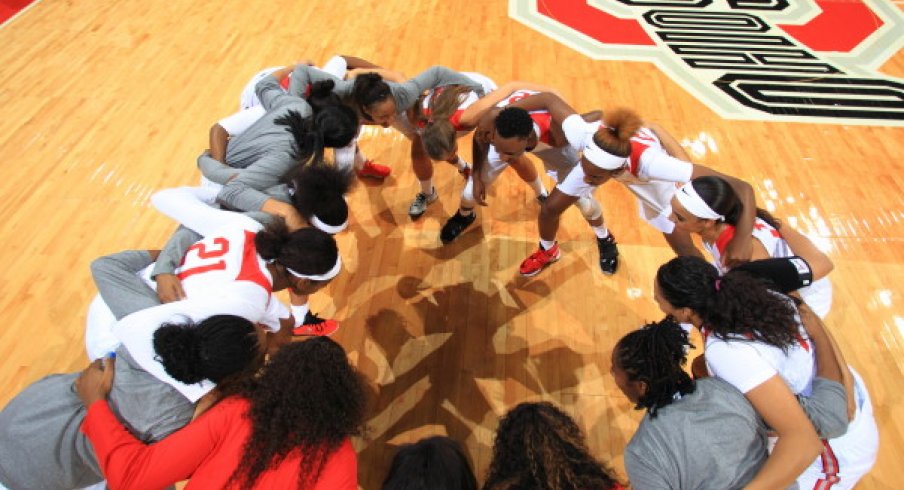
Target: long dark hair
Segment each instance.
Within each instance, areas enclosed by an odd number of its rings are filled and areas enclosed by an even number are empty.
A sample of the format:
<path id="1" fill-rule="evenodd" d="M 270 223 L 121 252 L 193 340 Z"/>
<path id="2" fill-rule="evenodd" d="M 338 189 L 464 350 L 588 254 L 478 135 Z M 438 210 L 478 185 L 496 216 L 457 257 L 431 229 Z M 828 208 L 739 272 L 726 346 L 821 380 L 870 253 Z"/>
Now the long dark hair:
<path id="1" fill-rule="evenodd" d="M 290 153 L 292 158 L 301 164 L 311 160 L 322 160 L 325 147 L 338 148 L 348 146 L 357 133 L 358 129 L 357 118 L 353 110 L 343 105 L 327 105 L 316 112 L 310 117 L 302 117 L 297 110 L 289 110 L 283 115 L 274 120 L 275 124 L 285 126 L 286 131 L 293 135 L 293 144 Z"/>
<path id="2" fill-rule="evenodd" d="M 348 218 L 348 206 L 344 197 L 349 191 L 356 178 L 350 169 L 343 169 L 325 162 L 316 161 L 309 164 L 298 167 L 289 175 L 290 187 L 292 191 L 292 204 L 302 217 L 309 221 L 314 216 L 328 225 L 337 226 L 346 222 Z"/>
<path id="3" fill-rule="evenodd" d="M 695 390 L 695 382 L 682 368 L 686 363 L 687 357 L 685 348 L 693 348 L 689 341 L 687 332 L 672 320 L 666 319 L 656 323 L 650 323 L 622 337 L 615 346 L 614 362 L 627 374 L 629 380 L 645 382 L 647 389 L 646 393 L 640 397 L 635 408 L 648 410 L 651 418 L 655 418 L 657 410 L 672 403 L 677 392 L 683 395 L 691 393 Z"/>
<path id="4" fill-rule="evenodd" d="M 764 281 L 756 278 L 743 271 L 731 271 L 720 277 L 716 268 L 700 257 L 677 257 L 662 265 L 657 272 L 656 281 L 663 298 L 676 308 L 688 308 L 700 316 L 707 331 L 721 339 L 739 335 L 749 339 L 763 342 L 785 350 L 797 341 L 798 325 L 794 303 L 786 297 L 770 290 Z"/>
<path id="5" fill-rule="evenodd" d="M 157 356 L 165 371 L 176 380 L 191 385 L 208 379 L 218 385 L 232 376 L 256 369 L 261 356 L 255 329 L 253 323 L 241 317 L 230 315 L 214 315 L 198 323 L 188 319 L 180 323 L 166 323 L 155 331 L 153 337 L 153 346 Z"/>
<path id="6" fill-rule="evenodd" d="M 382 490 L 477 490 L 477 482 L 468 460 L 461 447 L 455 440 L 441 436 L 435 436 L 401 446 L 393 459 L 387 476 L 383 483 Z"/>
<path id="7" fill-rule="evenodd" d="M 267 261 L 273 261 L 296 272 L 307 275 L 318 275 L 326 273 L 334 267 L 338 254 L 338 249 L 335 239 L 330 235 L 316 228 L 302 228 L 290 233 L 283 220 L 277 218 L 256 234 L 255 239 L 255 246 L 260 257 Z"/>
<path id="8" fill-rule="evenodd" d="M 370 121 L 373 120 L 369 113 L 369 109 L 372 105 L 391 98 L 392 95 L 390 87 L 379 74 L 373 73 L 365 73 L 355 78 L 352 91 L 352 99 L 358 110 L 364 118 Z"/>
<path id="9" fill-rule="evenodd" d="M 619 484 L 613 475 L 613 471 L 594 458 L 590 453 L 582 432 L 572 418 L 549 402 L 521 403 L 503 417 L 496 432 L 489 472 L 483 490 L 522 489 L 555 489 L 562 490 L 607 489 Z"/>
<path id="10" fill-rule="evenodd" d="M 290 455 L 300 455 L 298 489 L 313 486 L 331 454 L 337 450 L 347 438 L 361 433 L 366 405 L 363 382 L 359 374 L 350 364 L 342 347 L 327 337 L 317 337 L 310 340 L 292 343 L 281 348 L 266 367 L 260 377 L 248 383 L 240 394 L 250 400 L 251 433 L 244 447 L 241 462 L 231 477 L 243 488 L 251 488 L 263 472 L 279 464 Z"/>
<path id="11" fill-rule="evenodd" d="M 703 201 L 715 212 L 725 216 L 725 222 L 732 225 L 737 225 L 743 206 L 735 191 L 727 181 L 717 176 L 702 176 L 692 180 L 691 185 Z M 756 215 L 775 229 L 779 229 L 781 225 L 779 221 L 767 211 L 761 208 L 757 208 Z"/>

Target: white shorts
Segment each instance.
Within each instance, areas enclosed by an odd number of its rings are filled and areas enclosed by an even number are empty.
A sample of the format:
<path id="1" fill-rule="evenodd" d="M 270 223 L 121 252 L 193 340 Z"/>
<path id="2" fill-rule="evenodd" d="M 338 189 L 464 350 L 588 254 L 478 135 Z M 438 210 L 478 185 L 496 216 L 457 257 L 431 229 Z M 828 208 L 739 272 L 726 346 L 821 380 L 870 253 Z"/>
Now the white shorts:
<path id="1" fill-rule="evenodd" d="M 851 489 L 873 466 L 877 458 L 879 442 L 879 436 L 868 391 L 860 375 L 851 368 L 851 372 L 854 378 L 854 390 L 857 407 L 854 418 L 850 423 L 846 433 L 840 437 L 824 441 L 824 451 L 797 480 L 801 489 L 831 488 L 836 489 Z"/>
<path id="2" fill-rule="evenodd" d="M 674 230 L 674 223 L 668 219 L 671 212 L 670 202 L 676 190 L 675 184 L 671 182 L 657 181 L 644 181 L 637 180 L 630 182 L 621 182 L 637 197 L 641 218 L 658 230 L 667 234 Z M 585 180 L 585 173 L 579 164 L 556 186 L 559 191 L 570 196 L 579 197 L 590 197 L 596 186 L 589 185 Z"/>
<path id="3" fill-rule="evenodd" d="M 242 90 L 240 98 L 240 110 L 243 110 L 260 105 L 260 101 L 256 94 L 255 87 L 263 78 L 280 69 L 285 68 L 281 66 L 269 67 L 255 74 Z"/>

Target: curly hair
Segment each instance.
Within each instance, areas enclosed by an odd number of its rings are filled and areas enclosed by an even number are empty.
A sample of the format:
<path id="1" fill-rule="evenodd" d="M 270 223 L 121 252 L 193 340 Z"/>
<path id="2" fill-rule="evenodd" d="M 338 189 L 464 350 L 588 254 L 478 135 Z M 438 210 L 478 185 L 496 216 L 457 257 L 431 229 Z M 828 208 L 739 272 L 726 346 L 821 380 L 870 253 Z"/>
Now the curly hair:
<path id="1" fill-rule="evenodd" d="M 689 341 L 687 332 L 678 324 L 669 318 L 657 323 L 650 323 L 622 337 L 617 343 L 614 349 L 613 362 L 622 369 L 631 381 L 641 381 L 647 385 L 646 393 L 639 398 L 636 409 L 647 409 L 651 418 L 655 418 L 658 409 L 673 403 L 675 393 L 686 394 L 695 392 L 695 382 L 683 369 L 687 359 L 685 347 L 694 348 Z"/>
<path id="2" fill-rule="evenodd" d="M 603 150 L 611 154 L 622 157 L 628 157 L 631 153 L 631 145 L 630 138 L 642 127 L 642 121 L 639 115 L 629 109 L 619 108 L 605 113 L 604 123 L 593 136 L 594 143 Z"/>
<path id="3" fill-rule="evenodd" d="M 735 191 L 727 181 L 717 176 L 702 176 L 692 180 L 691 185 L 704 202 L 715 212 L 725 216 L 725 222 L 732 225 L 737 225 L 743 206 Z M 767 211 L 758 207 L 755 212 L 758 217 L 777 230 L 781 227 L 781 222 Z"/>
<path id="4" fill-rule="evenodd" d="M 289 185 L 292 190 L 292 204 L 302 217 L 310 222 L 313 215 L 328 225 L 338 226 L 346 222 L 348 218 L 348 206 L 344 196 L 347 194 L 355 181 L 354 175 L 350 169 L 344 170 L 336 166 L 323 162 L 314 162 L 298 167 L 289 175 Z"/>
<path id="5" fill-rule="evenodd" d="M 343 348 L 327 337 L 317 337 L 306 341 L 291 343 L 278 351 L 259 377 L 248 382 L 239 393 L 250 401 L 251 434 L 245 444 L 240 464 L 231 477 L 243 488 L 251 488 L 262 473 L 278 464 L 291 455 L 300 455 L 298 488 L 306 488 L 316 482 L 328 458 L 349 437 L 361 434 L 366 404 L 363 380 L 349 362 Z"/>
<path id="6" fill-rule="evenodd" d="M 529 114 L 526 110 L 515 107 L 506 107 L 499 112 L 494 123 L 497 134 L 504 138 L 509 138 L 516 137 L 520 139 L 527 139 L 531 134 L 533 130 L 533 122 Z"/>
<path id="7" fill-rule="evenodd" d="M 788 298 L 770 290 L 764 280 L 756 278 L 743 271 L 733 270 L 720 277 L 715 267 L 699 257 L 684 256 L 675 258 L 664 264 L 657 271 L 656 282 L 664 299 L 677 308 L 687 307 L 700 316 L 707 331 L 721 339 L 740 336 L 772 345 L 785 351 L 797 341 L 798 325 L 794 303 Z"/>
<path id="8" fill-rule="evenodd" d="M 503 417 L 496 432 L 491 463 L 483 490 L 517 489 L 547 489 L 562 490 L 607 489 L 619 484 L 613 475 L 613 471 L 594 458 L 590 453 L 583 434 L 573 419 L 549 402 L 519 404 Z"/>

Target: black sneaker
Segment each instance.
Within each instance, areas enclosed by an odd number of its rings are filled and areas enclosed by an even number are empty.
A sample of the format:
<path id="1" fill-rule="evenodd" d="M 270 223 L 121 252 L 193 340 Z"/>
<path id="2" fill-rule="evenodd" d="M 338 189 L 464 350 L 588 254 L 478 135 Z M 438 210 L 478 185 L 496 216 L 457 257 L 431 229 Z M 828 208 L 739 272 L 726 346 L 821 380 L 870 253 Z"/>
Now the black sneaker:
<path id="1" fill-rule="evenodd" d="M 597 238 L 597 243 L 600 256 L 599 261 L 600 267 L 603 273 L 607 275 L 611 275 L 615 273 L 618 267 L 618 257 L 619 253 L 615 239 L 611 232 L 606 238 Z"/>
<path id="2" fill-rule="evenodd" d="M 547 199 L 549 197 L 548 194 L 543 194 L 536 196 L 536 199 L 539 204 L 542 205 Z"/>
<path id="3" fill-rule="evenodd" d="M 441 230 L 440 239 L 444 244 L 448 244 L 454 240 L 469 226 L 476 220 L 476 213 L 472 212 L 466 216 L 456 212 L 457 213 L 445 223 Z"/>

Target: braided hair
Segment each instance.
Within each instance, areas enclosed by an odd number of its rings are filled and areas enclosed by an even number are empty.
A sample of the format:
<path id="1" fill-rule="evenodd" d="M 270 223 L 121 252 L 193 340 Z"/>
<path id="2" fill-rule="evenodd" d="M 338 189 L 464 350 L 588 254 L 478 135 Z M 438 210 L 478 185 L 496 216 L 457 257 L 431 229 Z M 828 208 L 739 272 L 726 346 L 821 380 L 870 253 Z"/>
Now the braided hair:
<path id="1" fill-rule="evenodd" d="M 614 349 L 613 362 L 625 372 L 630 381 L 639 381 L 646 384 L 647 390 L 638 400 L 635 409 L 647 409 L 651 418 L 655 418 L 659 409 L 673 403 L 675 393 L 683 395 L 695 392 L 695 382 L 683 369 L 687 359 L 685 347 L 693 348 L 689 341 L 687 332 L 678 324 L 669 318 L 656 323 L 650 323 L 622 337 L 617 343 Z"/>

